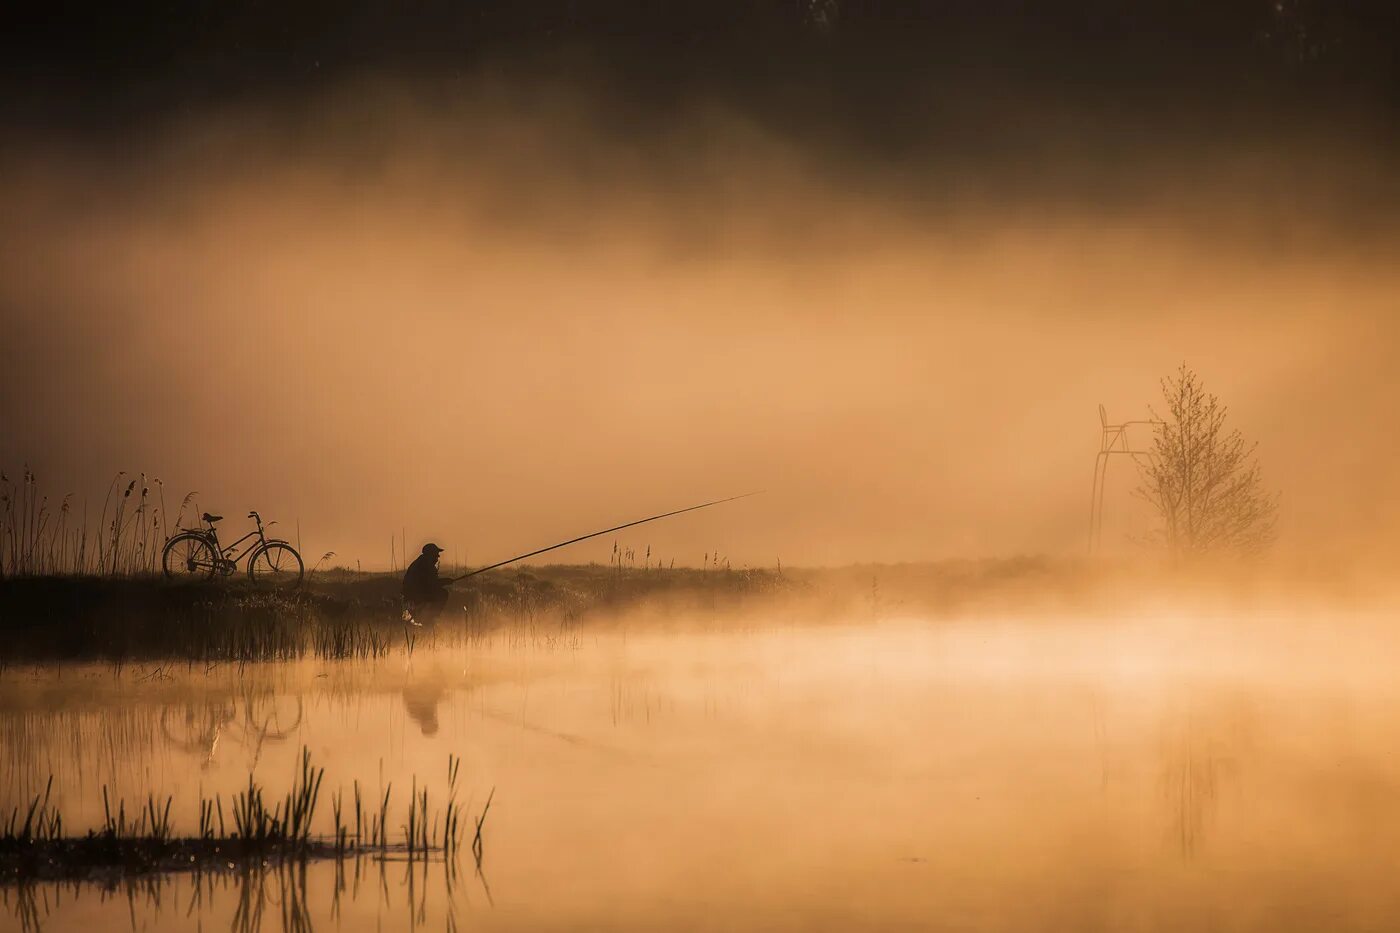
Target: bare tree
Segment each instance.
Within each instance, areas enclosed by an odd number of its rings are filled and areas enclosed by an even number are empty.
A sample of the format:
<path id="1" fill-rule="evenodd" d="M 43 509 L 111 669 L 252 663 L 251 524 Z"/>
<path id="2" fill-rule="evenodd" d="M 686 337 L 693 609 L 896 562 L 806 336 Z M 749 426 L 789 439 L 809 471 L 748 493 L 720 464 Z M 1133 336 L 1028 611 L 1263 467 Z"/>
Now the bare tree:
<path id="1" fill-rule="evenodd" d="M 1247 444 L 1238 430 L 1225 428 L 1227 410 L 1213 394 L 1206 393 L 1197 374 L 1182 364 L 1174 375 L 1161 381 L 1166 408 L 1165 416 L 1152 412 L 1162 422 L 1157 428 L 1150 457 L 1139 466 L 1142 480 L 1136 494 L 1154 507 L 1161 522 L 1153 536 L 1175 556 L 1220 552 L 1254 553 L 1273 541 L 1279 498 L 1263 489 L 1262 474 L 1255 456 L 1256 445 Z"/>

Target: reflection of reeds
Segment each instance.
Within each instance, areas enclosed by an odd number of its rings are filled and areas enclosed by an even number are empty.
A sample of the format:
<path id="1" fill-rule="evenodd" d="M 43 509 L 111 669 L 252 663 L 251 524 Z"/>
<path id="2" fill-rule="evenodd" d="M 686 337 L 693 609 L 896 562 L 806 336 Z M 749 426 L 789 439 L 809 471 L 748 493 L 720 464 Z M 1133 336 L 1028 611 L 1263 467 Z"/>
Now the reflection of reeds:
<path id="1" fill-rule="evenodd" d="M 152 753 L 160 737 L 154 718 L 148 709 L 131 704 L 122 704 L 99 711 L 51 710 L 27 710 L 10 712 L 0 717 L 0 749 L 24 749 L 24 754 L 0 754 L 0 784 L 16 795 L 32 796 L 45 783 L 45 775 L 40 769 L 57 765 L 59 772 L 52 775 L 61 787 L 81 776 L 100 775 L 100 780 L 117 782 L 137 779 L 142 771 L 139 763 Z"/>
<path id="2" fill-rule="evenodd" d="M 264 927 L 264 911 L 270 905 L 276 910 L 281 929 L 290 933 L 310 933 L 314 928 L 311 911 L 306 898 L 305 861 L 280 861 L 268 866 L 245 873 L 241 880 L 238 903 L 232 919 L 232 929 L 238 931 L 261 931 Z"/>
<path id="3" fill-rule="evenodd" d="M 68 904 L 82 901 L 89 892 L 96 894 L 93 917 L 106 929 L 113 925 L 108 909 L 120 915 L 119 924 L 133 928 L 195 928 L 216 917 L 226 916 L 232 933 L 259 933 L 273 929 L 306 933 L 324 926 L 327 915 L 333 928 L 342 927 L 341 901 L 366 895 L 379 898 L 380 910 L 398 908 L 395 896 L 401 891 L 407 895 L 401 905 L 409 913 L 403 922 L 389 925 L 411 929 L 430 929 L 429 860 L 406 861 L 404 883 L 390 886 L 386 860 L 377 853 L 348 853 L 330 860 L 334 876 L 329 905 L 307 895 L 311 892 L 309 859 L 277 858 L 243 860 L 231 870 L 216 861 L 196 864 L 186 872 L 153 873 L 116 879 L 106 874 L 92 881 L 35 882 L 30 879 L 0 886 L 0 907 L 13 916 L 15 929 L 29 933 L 41 933 Z M 444 910 L 443 927 L 449 931 L 458 929 L 454 860 L 442 859 L 445 884 L 438 889 Z M 377 869 L 380 883 L 361 887 L 361 879 Z M 342 924 L 347 928 L 359 928 L 354 922 Z"/>
<path id="4" fill-rule="evenodd" d="M 475 831 L 472 846 L 472 851 L 480 872 L 484 851 L 484 843 L 482 834 L 484 826 L 494 795 L 494 786 L 489 794 L 480 816 L 475 819 Z"/>

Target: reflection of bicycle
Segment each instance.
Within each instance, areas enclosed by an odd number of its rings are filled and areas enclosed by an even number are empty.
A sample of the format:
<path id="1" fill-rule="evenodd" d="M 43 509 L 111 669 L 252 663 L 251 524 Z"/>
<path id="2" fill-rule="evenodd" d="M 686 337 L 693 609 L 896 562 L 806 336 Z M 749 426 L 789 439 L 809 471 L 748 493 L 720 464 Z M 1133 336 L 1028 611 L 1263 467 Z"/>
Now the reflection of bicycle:
<path id="1" fill-rule="evenodd" d="M 217 574 L 226 577 L 236 573 L 238 561 L 248 555 L 247 571 L 253 583 L 278 588 L 292 588 L 301 584 L 304 571 L 303 559 L 287 541 L 265 537 L 263 521 L 255 510 L 247 515 L 256 521 L 256 529 L 227 547 L 221 548 L 214 525 L 223 517 L 205 512 L 202 517 L 209 529 L 193 529 L 182 531 L 170 539 L 165 546 L 162 559 L 165 576 L 172 579 L 205 580 L 213 578 Z M 257 540 L 240 551 L 240 546 L 251 538 Z"/>
<path id="2" fill-rule="evenodd" d="M 161 712 L 160 727 L 164 738 L 182 751 L 201 757 L 201 767 L 207 767 L 213 762 L 221 739 L 225 734 L 240 745 L 252 747 L 254 764 L 259 760 L 264 742 L 279 742 L 293 734 L 302 721 L 303 705 L 299 695 L 259 700 L 246 696 L 242 701 L 242 716 L 238 715 L 240 702 L 233 698 L 199 705 L 190 703 L 182 708 L 165 707 Z"/>

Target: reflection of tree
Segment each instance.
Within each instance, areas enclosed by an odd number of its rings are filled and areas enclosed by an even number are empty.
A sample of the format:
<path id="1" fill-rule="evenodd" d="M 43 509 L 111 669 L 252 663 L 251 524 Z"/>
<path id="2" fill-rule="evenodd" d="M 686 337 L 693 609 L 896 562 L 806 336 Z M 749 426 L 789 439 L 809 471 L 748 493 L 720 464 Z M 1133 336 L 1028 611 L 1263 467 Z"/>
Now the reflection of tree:
<path id="1" fill-rule="evenodd" d="M 1209 706 L 1203 711 L 1189 710 L 1166 737 L 1159 777 L 1161 791 L 1169 810 L 1168 833 L 1184 858 L 1194 857 L 1204 845 L 1216 817 L 1223 789 L 1238 775 L 1240 755 L 1250 744 L 1248 724 L 1250 718 L 1248 708 L 1227 704 Z"/>
<path id="2" fill-rule="evenodd" d="M 1164 764 L 1161 780 L 1172 812 L 1172 832 L 1183 856 L 1192 857 L 1204 842 L 1206 831 L 1215 814 L 1219 791 L 1220 771 L 1220 759 L 1211 744 L 1198 742 L 1188 735 Z"/>

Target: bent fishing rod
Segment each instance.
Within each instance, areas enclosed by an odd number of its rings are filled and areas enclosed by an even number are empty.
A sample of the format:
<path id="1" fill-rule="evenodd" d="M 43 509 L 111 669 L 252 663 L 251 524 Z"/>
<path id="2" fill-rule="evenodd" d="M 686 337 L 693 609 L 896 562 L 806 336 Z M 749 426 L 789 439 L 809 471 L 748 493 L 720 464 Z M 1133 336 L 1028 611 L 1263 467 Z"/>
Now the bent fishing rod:
<path id="1" fill-rule="evenodd" d="M 757 495 L 761 490 L 736 496 L 708 502 L 636 520 L 574 538 L 501 561 L 469 572 L 457 577 L 450 578 L 449 582 L 455 583 L 465 579 L 505 565 L 599 536 L 661 519 Z"/>

